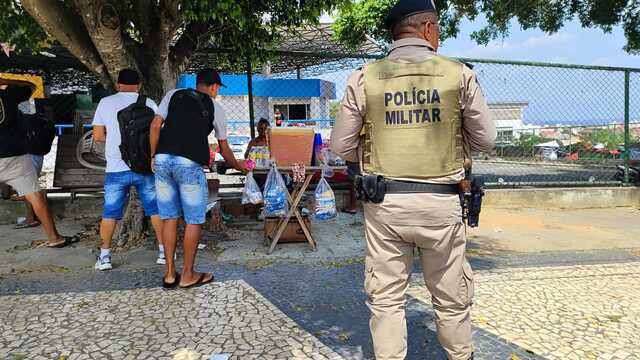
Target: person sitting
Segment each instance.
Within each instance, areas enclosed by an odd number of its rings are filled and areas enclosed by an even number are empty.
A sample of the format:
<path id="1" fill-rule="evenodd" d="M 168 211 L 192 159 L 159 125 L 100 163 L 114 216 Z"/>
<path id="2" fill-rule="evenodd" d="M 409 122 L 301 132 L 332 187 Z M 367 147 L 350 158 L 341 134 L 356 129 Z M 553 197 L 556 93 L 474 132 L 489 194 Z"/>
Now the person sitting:
<path id="1" fill-rule="evenodd" d="M 250 141 L 244 156 L 246 160 L 251 160 L 255 162 L 256 168 L 264 169 L 269 168 L 271 161 L 270 148 L 268 134 L 270 124 L 268 120 L 264 118 L 260 118 L 257 128 L 258 132 L 258 136 Z"/>
<path id="2" fill-rule="evenodd" d="M 31 205 L 36 216 L 42 225 L 48 239 L 43 245 L 50 247 L 60 247 L 68 244 L 72 238 L 61 236 L 57 229 L 46 200 L 46 196 L 41 191 L 37 174 L 31 158 L 27 153 L 20 134 L 21 128 L 18 122 L 20 112 L 17 106 L 22 102 L 28 100 L 35 89 L 34 85 L 26 81 L 0 79 L 0 83 L 3 87 L 0 91 L 0 138 L 0 183 L 4 183 L 15 189 L 19 196 L 24 196 L 25 200 Z"/>

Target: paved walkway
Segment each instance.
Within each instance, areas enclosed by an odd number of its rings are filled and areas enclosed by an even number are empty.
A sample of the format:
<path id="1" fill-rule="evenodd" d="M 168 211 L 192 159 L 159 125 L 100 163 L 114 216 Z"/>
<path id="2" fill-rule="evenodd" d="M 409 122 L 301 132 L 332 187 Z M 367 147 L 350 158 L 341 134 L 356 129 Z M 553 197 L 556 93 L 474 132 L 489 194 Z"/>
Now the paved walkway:
<path id="1" fill-rule="evenodd" d="M 640 359 L 640 263 L 624 263 L 620 264 L 536 268 L 525 268 L 476 272 L 476 298 L 472 316 L 474 326 L 487 331 L 546 358 L 562 360 L 604 359 L 626 360 Z M 416 298 L 430 305 L 430 300 L 422 279 L 415 277 L 409 292 Z"/>
<path id="2" fill-rule="evenodd" d="M 357 261 L 336 261 L 311 264 L 278 263 L 245 267 L 227 264 L 203 265 L 205 269 L 215 271 L 219 283 L 196 289 L 168 291 L 159 287 L 161 267 L 139 269 L 119 268 L 107 273 L 85 272 L 24 274 L 0 278 L 0 359 L 56 359 L 63 354 L 68 359 L 208 359 L 214 353 L 231 353 L 233 359 L 328 359 L 369 360 L 373 358 L 363 284 L 363 264 Z M 507 258 L 475 258 L 472 262 L 477 270 L 476 302 L 473 313 L 476 360 L 602 359 L 629 360 L 640 359 L 640 262 L 631 262 L 636 256 L 611 253 L 609 258 L 619 262 L 599 265 L 552 265 L 568 262 L 572 255 L 525 256 L 520 254 Z M 411 284 L 407 307 L 409 342 L 408 360 L 442 360 L 447 359 L 437 342 L 428 295 L 417 272 Z M 574 255 L 578 263 L 607 260 L 606 253 Z M 504 268 L 513 263 L 540 267 Z"/>
<path id="3" fill-rule="evenodd" d="M 61 355 L 73 359 L 165 359 L 189 352 L 194 358 L 208 359 L 214 353 L 231 354 L 233 360 L 256 359 L 340 359 L 342 358 L 303 329 L 243 281 L 229 281 L 187 291 L 167 291 L 159 288 L 117 291 L 15 296 L 4 297 L 0 303 L 0 335 L 0 359 L 22 358 L 34 360 L 58 359 Z"/>

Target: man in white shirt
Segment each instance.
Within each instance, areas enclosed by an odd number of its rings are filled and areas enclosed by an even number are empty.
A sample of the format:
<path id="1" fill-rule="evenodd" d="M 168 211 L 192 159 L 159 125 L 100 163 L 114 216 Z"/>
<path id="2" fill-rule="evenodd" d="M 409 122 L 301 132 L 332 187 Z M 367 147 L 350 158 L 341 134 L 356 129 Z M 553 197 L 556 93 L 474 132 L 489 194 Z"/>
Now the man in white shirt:
<path id="1" fill-rule="evenodd" d="M 162 221 L 158 214 L 155 186 L 155 178 L 153 174 L 134 173 L 123 160 L 120 149 L 121 139 L 120 127 L 118 120 L 118 112 L 137 101 L 141 87 L 138 73 L 134 70 L 126 69 L 119 72 L 117 88 L 118 92 L 101 100 L 97 108 L 93 122 L 93 141 L 105 142 L 105 152 L 107 164 L 104 190 L 105 198 L 103 216 L 100 227 L 101 249 L 99 258 L 95 266 L 96 270 L 107 270 L 112 269 L 110 248 L 112 239 L 118 220 L 121 220 L 129 195 L 130 188 L 135 185 L 146 215 L 151 217 L 151 222 L 158 240 L 159 248 L 157 263 L 162 264 L 166 263 L 162 238 Z M 158 107 L 154 101 L 148 98 L 145 105 L 157 113 Z"/>

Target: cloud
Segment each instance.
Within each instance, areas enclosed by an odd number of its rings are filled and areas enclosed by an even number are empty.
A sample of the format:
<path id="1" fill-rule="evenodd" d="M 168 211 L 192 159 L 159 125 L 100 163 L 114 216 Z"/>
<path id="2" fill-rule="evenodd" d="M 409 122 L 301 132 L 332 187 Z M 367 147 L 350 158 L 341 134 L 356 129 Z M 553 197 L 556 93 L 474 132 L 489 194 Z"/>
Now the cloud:
<path id="1" fill-rule="evenodd" d="M 548 35 L 534 36 L 530 37 L 521 44 L 522 49 L 536 49 L 552 47 L 552 46 L 565 45 L 574 41 L 575 39 L 575 35 L 567 32 L 559 32 L 554 34 Z"/>
<path id="2" fill-rule="evenodd" d="M 550 35 L 543 34 L 529 37 L 523 41 L 492 40 L 485 46 L 481 45 L 477 45 L 470 49 L 461 53 L 462 57 L 479 58 L 525 59 L 531 57 L 532 53 L 542 53 L 550 49 L 566 48 L 576 38 L 574 34 L 567 32 L 561 32 Z M 566 57 L 557 57 L 560 62 L 566 62 Z"/>
<path id="3" fill-rule="evenodd" d="M 477 45 L 464 53 L 463 56 L 465 57 L 478 58 L 502 57 L 507 54 L 511 53 L 513 51 L 513 47 L 510 43 L 506 41 L 502 41 L 492 40 L 486 45 Z"/>

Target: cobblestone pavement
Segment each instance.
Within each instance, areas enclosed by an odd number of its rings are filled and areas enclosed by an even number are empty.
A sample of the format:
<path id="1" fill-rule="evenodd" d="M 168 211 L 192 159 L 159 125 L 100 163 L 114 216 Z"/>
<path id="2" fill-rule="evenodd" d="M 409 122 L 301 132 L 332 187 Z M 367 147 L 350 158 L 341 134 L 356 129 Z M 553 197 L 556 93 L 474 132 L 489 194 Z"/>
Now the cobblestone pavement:
<path id="1" fill-rule="evenodd" d="M 191 351 L 207 359 L 214 353 L 234 354 L 231 359 L 338 359 L 342 358 L 303 329 L 243 281 L 229 281 L 187 291 L 166 291 L 158 289 L 17 296 L 4 297 L 0 303 L 0 318 L 4 319 L 0 327 L 0 359 L 23 357 L 35 360 L 55 359 L 62 355 L 71 359 L 162 359 L 174 357 L 177 352 Z"/>
<path id="2" fill-rule="evenodd" d="M 476 272 L 476 296 L 472 316 L 474 327 L 483 329 L 501 338 L 549 359 L 578 360 L 586 359 L 625 360 L 640 359 L 640 262 L 615 264 L 536 268 L 505 269 Z M 430 305 L 430 296 L 425 289 L 423 280 L 415 275 L 409 292 L 413 297 Z"/>
<path id="3" fill-rule="evenodd" d="M 202 270 L 213 271 L 221 282 L 198 289 L 166 291 L 159 288 L 162 267 L 132 269 L 123 267 L 102 274 L 92 270 L 57 273 L 37 273 L 0 276 L 0 359 L 56 359 L 76 348 L 86 353 L 101 352 L 100 359 L 144 359 L 168 358 L 176 350 L 189 349 L 208 356 L 215 352 L 231 352 L 238 359 L 244 350 L 260 359 L 270 358 L 295 359 L 338 358 L 350 360 L 371 360 L 373 356 L 363 289 L 363 265 L 361 261 L 348 259 L 304 264 L 285 262 L 245 264 L 213 263 L 203 258 L 199 262 Z M 622 351 L 607 358 L 603 352 L 588 353 L 592 347 L 600 350 L 630 343 L 638 344 L 638 315 L 638 271 L 640 262 L 618 265 L 614 263 L 637 261 L 638 256 L 628 252 L 566 253 L 472 258 L 472 264 L 477 270 L 477 302 L 474 308 L 474 338 L 476 360 L 513 360 L 572 359 L 552 353 L 567 345 L 584 350 L 584 359 L 624 359 Z M 446 356 L 438 344 L 428 297 L 416 277 L 407 304 L 407 322 L 409 331 L 407 360 L 445 360 Z M 587 324 L 598 321 L 601 337 L 596 330 L 568 331 L 562 324 L 572 322 L 578 311 L 591 317 Z M 633 359 L 634 348 L 615 348 L 628 353 L 627 359 Z M 14 357 L 7 355 L 40 353 L 42 357 Z M 609 335 L 609 329 L 617 327 L 619 336 Z M 570 336 L 570 343 L 559 338 L 565 335 Z M 511 268 L 517 266 L 540 266 L 533 268 Z M 583 266 L 594 262 L 608 264 Z M 553 314 L 558 314 L 559 318 L 551 322 Z M 542 334 L 542 329 L 548 329 L 549 334 Z M 547 351 L 543 344 L 554 348 Z"/>

